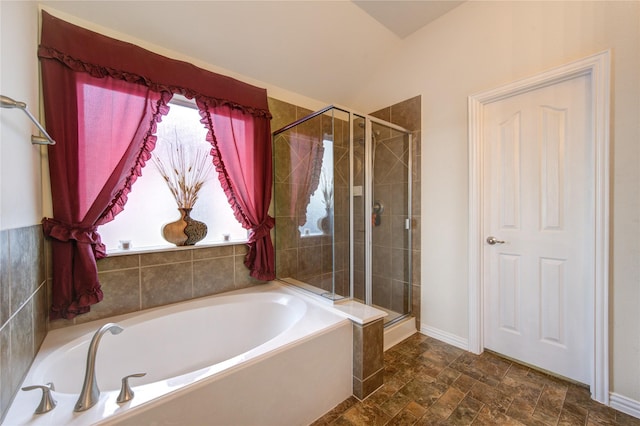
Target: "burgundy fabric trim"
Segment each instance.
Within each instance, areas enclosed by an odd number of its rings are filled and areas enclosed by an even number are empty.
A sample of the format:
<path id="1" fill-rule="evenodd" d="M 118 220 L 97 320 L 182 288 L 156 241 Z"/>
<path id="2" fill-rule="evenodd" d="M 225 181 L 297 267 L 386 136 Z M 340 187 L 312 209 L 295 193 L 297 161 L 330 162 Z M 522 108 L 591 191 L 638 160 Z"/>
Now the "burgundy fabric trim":
<path id="1" fill-rule="evenodd" d="M 133 44 L 117 40 L 71 24 L 42 11 L 42 23 L 41 42 L 38 52 L 40 58 L 60 61 L 75 71 L 88 73 L 97 77 L 109 76 L 148 86 L 155 91 L 165 91 L 182 94 L 189 98 L 200 96 L 209 99 L 212 104 L 228 104 L 234 108 L 239 108 L 253 115 L 271 118 L 269 111 L 265 89 L 256 87 L 232 78 L 199 68 L 189 63 L 165 57 L 142 48 Z"/>
<path id="2" fill-rule="evenodd" d="M 267 216 L 266 220 L 257 226 L 251 229 L 250 234 L 248 239 L 248 243 L 254 243 L 261 239 L 262 239 L 269 235 L 270 231 L 275 225 L 275 221 L 273 217 Z"/>
<path id="3" fill-rule="evenodd" d="M 228 200 L 236 219 L 242 225 L 244 229 L 251 229 L 251 222 L 244 213 L 232 189 L 232 183 L 220 154 L 218 146 L 218 142 L 214 132 L 213 125 L 210 114 L 207 107 L 203 108 L 199 108 L 199 112 L 202 118 L 200 122 L 208 129 L 206 139 L 212 146 L 210 153 L 213 159 L 213 163 L 217 172 L 220 184 Z"/>
<path id="4" fill-rule="evenodd" d="M 102 242 L 100 236 L 97 231 L 97 226 L 83 228 L 71 225 L 52 218 L 43 218 L 42 223 L 43 229 L 45 236 L 56 239 L 61 242 L 75 241 L 82 244 L 91 244 L 96 259 L 100 259 L 106 257 L 106 248 Z"/>

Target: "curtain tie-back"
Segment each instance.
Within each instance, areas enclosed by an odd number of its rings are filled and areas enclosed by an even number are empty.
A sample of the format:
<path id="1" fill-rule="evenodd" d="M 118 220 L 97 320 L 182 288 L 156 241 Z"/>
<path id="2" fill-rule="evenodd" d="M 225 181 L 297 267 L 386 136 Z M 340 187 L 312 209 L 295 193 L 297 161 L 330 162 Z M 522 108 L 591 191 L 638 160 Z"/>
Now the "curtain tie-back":
<path id="1" fill-rule="evenodd" d="M 248 243 L 254 243 L 268 235 L 270 231 L 275 225 L 275 221 L 273 217 L 267 215 L 266 219 L 256 227 L 252 228 L 248 239 Z"/>
<path id="2" fill-rule="evenodd" d="M 42 221 L 43 230 L 45 235 L 62 242 L 75 241 L 81 244 L 91 244 L 96 258 L 97 259 L 106 257 L 106 247 L 102 242 L 96 226 L 85 227 L 81 227 L 63 222 L 52 218 L 44 218 Z"/>

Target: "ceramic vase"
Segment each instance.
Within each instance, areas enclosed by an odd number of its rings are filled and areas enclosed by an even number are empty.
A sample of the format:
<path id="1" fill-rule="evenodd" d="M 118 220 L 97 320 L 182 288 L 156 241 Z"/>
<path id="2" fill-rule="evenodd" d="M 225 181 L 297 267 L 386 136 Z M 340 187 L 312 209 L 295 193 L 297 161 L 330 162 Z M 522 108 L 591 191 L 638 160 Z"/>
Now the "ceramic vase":
<path id="1" fill-rule="evenodd" d="M 331 208 L 326 208 L 326 212 L 325 216 L 319 219 L 318 218 L 317 224 L 319 229 L 326 235 L 330 235 L 333 231 L 332 226 L 332 221 L 333 209 Z"/>
<path id="2" fill-rule="evenodd" d="M 169 242 L 178 246 L 186 246 L 193 245 L 205 238 L 207 234 L 207 228 L 206 224 L 190 217 L 191 208 L 177 208 L 181 216 L 178 220 L 169 223 L 163 226 L 162 231 L 163 237 Z"/>

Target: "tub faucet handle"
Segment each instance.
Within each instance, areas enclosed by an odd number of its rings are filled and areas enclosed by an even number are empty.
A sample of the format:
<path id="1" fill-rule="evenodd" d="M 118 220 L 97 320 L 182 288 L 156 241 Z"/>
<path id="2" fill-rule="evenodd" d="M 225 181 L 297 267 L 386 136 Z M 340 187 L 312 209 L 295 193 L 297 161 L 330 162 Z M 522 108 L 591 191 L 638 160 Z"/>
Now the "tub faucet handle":
<path id="1" fill-rule="evenodd" d="M 29 391 L 38 389 L 42 389 L 42 397 L 40 403 L 36 409 L 34 414 L 42 414 L 50 411 L 54 409 L 57 403 L 53 398 L 50 391 L 55 391 L 54 383 L 48 383 L 45 385 L 33 385 L 20 388 L 24 391 Z"/>
<path id="2" fill-rule="evenodd" d="M 142 377 L 146 375 L 146 373 L 137 373 L 126 376 L 122 378 L 122 383 L 121 390 L 117 398 L 117 403 L 121 404 L 129 401 L 134 398 L 134 393 L 129 384 L 129 378 L 134 377 L 138 377 L 136 378 Z"/>

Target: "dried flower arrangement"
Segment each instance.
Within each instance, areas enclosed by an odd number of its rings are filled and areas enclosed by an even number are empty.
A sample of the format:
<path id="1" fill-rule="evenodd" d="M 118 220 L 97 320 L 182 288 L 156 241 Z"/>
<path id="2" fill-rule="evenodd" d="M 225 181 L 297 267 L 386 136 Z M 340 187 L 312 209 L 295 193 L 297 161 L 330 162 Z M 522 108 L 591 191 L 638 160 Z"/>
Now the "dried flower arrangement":
<path id="1" fill-rule="evenodd" d="M 211 172 L 213 167 L 211 159 L 206 149 L 199 149 L 192 144 L 190 150 L 188 145 L 182 144 L 176 136 L 176 142 L 169 142 L 168 147 L 164 149 L 167 158 L 164 159 L 154 151 L 152 159 L 175 199 L 179 208 L 192 209 L 198 197 L 198 194 Z"/>

